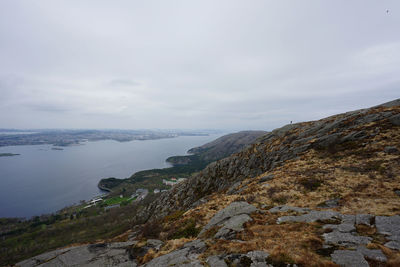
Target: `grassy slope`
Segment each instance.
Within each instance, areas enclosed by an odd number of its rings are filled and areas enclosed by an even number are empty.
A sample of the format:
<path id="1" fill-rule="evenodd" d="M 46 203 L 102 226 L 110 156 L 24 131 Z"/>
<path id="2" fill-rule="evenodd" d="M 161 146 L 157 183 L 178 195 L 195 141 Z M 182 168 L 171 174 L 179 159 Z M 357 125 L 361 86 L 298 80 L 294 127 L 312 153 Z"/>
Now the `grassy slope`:
<path id="1" fill-rule="evenodd" d="M 157 235 L 151 237 L 163 239 L 167 243 L 161 251 L 147 255 L 140 259 L 144 262 L 171 251 L 197 236 L 188 234 L 180 239 L 173 239 L 174 231 L 185 228 L 189 220 L 196 220 L 193 228 L 198 229 L 202 227 L 220 210 L 234 201 L 246 201 L 264 212 L 252 215 L 253 221 L 246 224 L 245 230 L 238 234 L 236 238 L 243 241 L 212 239 L 216 229 L 202 237 L 210 247 L 199 257 L 205 259 L 210 255 L 237 253 L 245 253 L 252 250 L 267 250 L 276 264 L 296 263 L 300 266 L 310 266 L 310 262 L 317 266 L 335 266 L 322 248 L 323 242 L 321 235 L 325 232 L 321 223 L 296 223 L 276 224 L 276 219 L 286 214 L 273 214 L 268 212 L 269 208 L 283 204 L 318 209 L 320 204 L 329 199 L 339 199 L 339 206 L 333 209 L 345 214 L 359 214 L 392 215 L 400 214 L 400 197 L 394 192 L 400 189 L 400 153 L 386 153 L 385 148 L 389 146 L 400 146 L 400 129 L 385 120 L 357 126 L 351 130 L 357 131 L 362 130 L 366 132 L 368 137 L 361 140 L 335 144 L 326 148 L 309 149 L 299 157 L 287 161 L 282 165 L 256 177 L 249 177 L 243 180 L 239 188 L 243 189 L 240 193 L 228 194 L 224 192 L 215 192 L 207 197 L 207 202 L 185 212 L 181 212 L 177 218 L 165 218 L 158 222 L 161 226 Z M 376 234 L 376 228 L 357 227 L 357 233 L 370 236 L 374 239 L 369 247 L 381 249 L 388 258 L 388 264 L 378 266 L 400 266 L 400 253 L 382 246 L 387 241 L 381 236 Z M 277 139 L 263 149 L 270 152 L 286 141 L 286 136 Z M 400 106 L 391 108 L 380 108 L 370 113 L 388 111 L 400 114 Z M 267 182 L 259 183 L 260 178 L 271 174 L 275 177 Z M 250 156 L 252 150 L 260 149 L 257 144 L 248 150 Z M 294 135 L 302 133 L 296 129 Z M 350 126 L 353 121 L 346 121 Z"/>

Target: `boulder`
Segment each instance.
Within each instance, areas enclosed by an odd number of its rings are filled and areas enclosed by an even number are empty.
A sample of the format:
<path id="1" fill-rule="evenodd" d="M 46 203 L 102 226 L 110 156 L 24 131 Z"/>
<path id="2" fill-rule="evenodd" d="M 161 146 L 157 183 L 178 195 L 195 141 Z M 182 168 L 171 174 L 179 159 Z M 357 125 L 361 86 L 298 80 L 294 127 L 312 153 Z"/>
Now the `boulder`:
<path id="1" fill-rule="evenodd" d="M 357 251 L 363 254 L 366 259 L 369 259 L 380 262 L 387 262 L 387 257 L 383 254 L 381 250 L 377 249 L 367 249 L 366 247 L 362 246 L 361 246 L 357 248 Z"/>
<path id="2" fill-rule="evenodd" d="M 175 266 L 198 267 L 203 266 L 197 258 L 201 252 L 202 253 L 206 248 L 206 244 L 203 241 L 199 240 L 194 240 L 196 241 L 189 242 L 184 245 L 182 249 L 176 250 L 172 252 L 162 256 L 153 259 L 143 266 L 147 267 L 171 266 Z"/>
<path id="3" fill-rule="evenodd" d="M 206 263 L 211 267 L 228 267 L 228 266 L 222 258 L 218 256 L 211 256 L 207 258 Z"/>
<path id="4" fill-rule="evenodd" d="M 369 267 L 368 263 L 365 259 L 362 253 L 358 251 L 340 250 L 336 250 L 331 256 L 333 262 L 343 267 L 356 267 L 354 266 L 361 267 Z"/>
<path id="5" fill-rule="evenodd" d="M 375 219 L 375 223 L 377 230 L 378 233 L 391 236 L 400 236 L 400 215 L 396 215 L 394 216 L 376 216 Z"/>
<path id="6" fill-rule="evenodd" d="M 346 232 L 334 231 L 333 231 L 329 233 L 324 233 L 323 236 L 324 239 L 326 244 L 330 245 L 334 245 L 348 247 L 357 247 L 361 245 L 365 245 L 369 243 L 372 239 L 372 238 L 364 236 L 360 236 Z"/>
<path id="7" fill-rule="evenodd" d="M 356 224 L 358 225 L 362 224 L 364 225 L 371 226 L 371 221 L 374 217 L 373 215 L 367 214 L 357 214 L 356 217 Z"/>
<path id="8" fill-rule="evenodd" d="M 322 208 L 334 208 L 339 206 L 339 203 L 340 199 L 338 198 L 333 198 L 335 199 L 331 199 L 327 200 L 321 204 L 319 205 L 318 206 Z"/>
<path id="9" fill-rule="evenodd" d="M 146 246 L 147 244 L 147 246 L 155 249 L 158 250 L 161 248 L 164 243 L 160 240 L 154 239 L 149 239 L 148 238 Z"/>
<path id="10" fill-rule="evenodd" d="M 223 222 L 228 219 L 238 215 L 245 214 L 250 214 L 256 211 L 257 210 L 254 206 L 249 204 L 246 202 L 240 201 L 242 202 L 233 202 L 225 208 L 221 210 L 215 215 L 211 219 L 207 225 L 203 228 L 202 232 L 222 223 Z"/>

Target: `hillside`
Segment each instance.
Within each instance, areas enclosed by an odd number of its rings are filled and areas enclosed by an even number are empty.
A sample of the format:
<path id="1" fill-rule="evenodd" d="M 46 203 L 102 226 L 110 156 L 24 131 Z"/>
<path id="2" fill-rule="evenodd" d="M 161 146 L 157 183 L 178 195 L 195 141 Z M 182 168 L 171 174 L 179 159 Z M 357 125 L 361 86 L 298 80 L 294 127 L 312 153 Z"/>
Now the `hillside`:
<path id="1" fill-rule="evenodd" d="M 168 158 L 166 161 L 175 165 L 185 165 L 195 161 L 196 160 L 200 160 L 209 163 L 229 156 L 234 153 L 238 152 L 247 146 L 253 143 L 261 136 L 266 134 L 268 132 L 262 131 L 243 131 L 226 135 L 225 135 L 213 141 L 199 147 L 196 147 L 189 150 L 188 153 L 193 154 L 188 156 L 176 156 Z"/>
<path id="2" fill-rule="evenodd" d="M 226 135 L 202 146 L 190 149 L 188 153 L 193 153 L 193 155 L 185 156 L 177 156 L 169 157 L 166 161 L 174 165 L 172 167 L 161 169 L 154 169 L 137 172 L 127 179 L 107 178 L 103 179 L 99 182 L 98 187 L 103 190 L 110 191 L 120 194 L 122 190 L 133 191 L 138 188 L 143 187 L 151 189 L 160 188 L 165 189 L 162 186 L 162 180 L 174 177 L 186 177 L 205 168 L 209 163 L 229 156 L 234 153 L 238 152 L 245 147 L 253 143 L 261 136 L 267 133 L 263 131 L 245 131 Z"/>
<path id="3" fill-rule="evenodd" d="M 138 211 L 132 219 L 133 230 L 116 238 L 90 245 L 83 245 L 56 251 L 21 262 L 19 266 L 52 266 L 59 264 L 88 266 L 92 263 L 114 266 L 213 266 L 400 266 L 400 103 L 399 99 L 376 107 L 344 113 L 319 120 L 287 125 L 261 137 L 255 143 L 228 157 L 212 163 L 186 181 L 175 186 Z M 108 241 L 126 241 L 117 243 Z"/>

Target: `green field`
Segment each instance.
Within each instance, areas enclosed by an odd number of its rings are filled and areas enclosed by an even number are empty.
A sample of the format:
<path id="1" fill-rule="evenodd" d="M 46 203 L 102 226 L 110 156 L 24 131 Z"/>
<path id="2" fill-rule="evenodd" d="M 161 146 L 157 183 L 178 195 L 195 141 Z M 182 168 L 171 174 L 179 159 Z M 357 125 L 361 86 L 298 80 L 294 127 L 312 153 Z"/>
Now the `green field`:
<path id="1" fill-rule="evenodd" d="M 114 197 L 104 200 L 103 204 L 105 204 L 107 206 L 119 204 L 121 204 L 122 202 L 127 203 L 125 202 L 130 202 L 135 198 L 127 197 L 122 197 L 122 198 L 119 196 L 115 196 L 117 197 Z"/>

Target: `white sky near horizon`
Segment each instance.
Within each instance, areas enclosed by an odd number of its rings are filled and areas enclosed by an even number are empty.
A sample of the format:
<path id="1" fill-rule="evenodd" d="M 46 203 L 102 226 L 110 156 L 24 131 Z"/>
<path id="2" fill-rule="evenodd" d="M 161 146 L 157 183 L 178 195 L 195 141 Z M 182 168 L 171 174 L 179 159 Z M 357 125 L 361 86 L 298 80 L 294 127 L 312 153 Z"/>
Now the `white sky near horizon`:
<path id="1" fill-rule="evenodd" d="M 341 0 L 329 1 L 305 0 L 301 1 L 227 0 L 221 1 L 201 0 L 162 1 L 40 0 L 36 1 L 2 0 L 0 4 L 0 128 L 119 128 L 123 129 L 152 128 L 174 128 L 191 129 L 214 128 L 232 130 L 258 129 L 269 130 L 293 122 L 313 120 L 338 113 L 380 104 L 400 97 L 400 2 L 396 0 Z"/>

